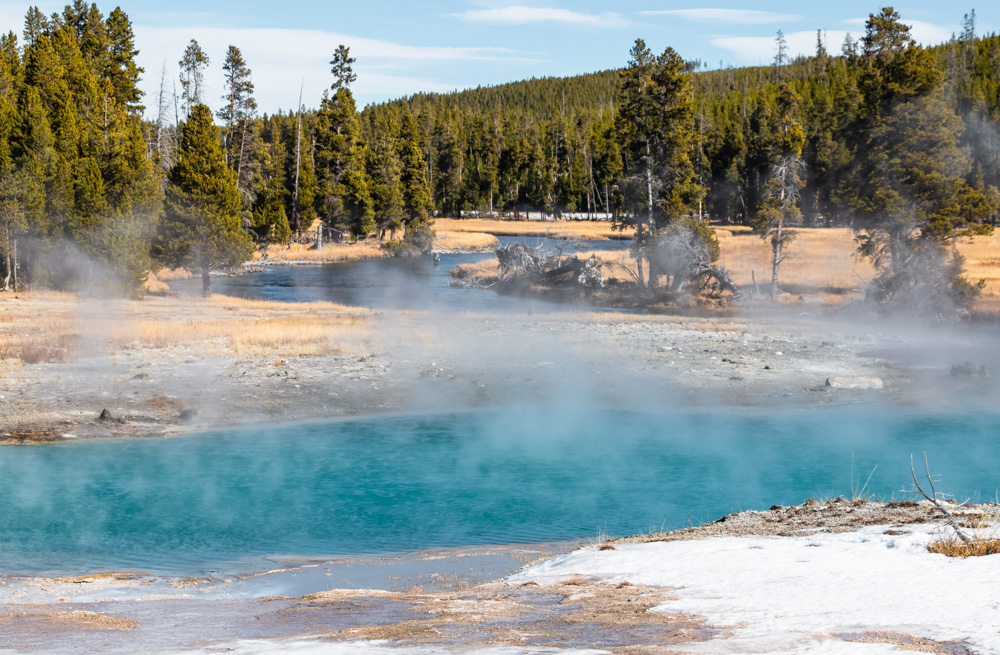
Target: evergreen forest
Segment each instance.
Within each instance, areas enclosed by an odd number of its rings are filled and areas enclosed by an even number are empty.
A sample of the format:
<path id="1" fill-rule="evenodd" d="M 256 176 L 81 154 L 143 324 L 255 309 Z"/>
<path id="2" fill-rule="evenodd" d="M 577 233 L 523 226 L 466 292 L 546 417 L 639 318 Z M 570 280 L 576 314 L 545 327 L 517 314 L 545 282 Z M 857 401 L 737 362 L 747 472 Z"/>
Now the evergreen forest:
<path id="1" fill-rule="evenodd" d="M 883 301 L 936 289 L 960 303 L 976 294 L 949 245 L 955 237 L 992 231 L 1000 204 L 1000 36 L 977 34 L 974 11 L 965 16 L 962 31 L 946 43 L 925 49 L 914 42 L 900 14 L 888 7 L 872 13 L 860 38 L 828 45 L 819 32 L 813 55 L 791 59 L 779 31 L 772 66 L 710 70 L 667 47 L 661 53 L 638 39 L 619 69 L 566 78 L 537 79 L 446 94 L 421 94 L 359 109 L 351 91 L 355 61 L 347 46 L 332 48 L 330 87 L 321 98 L 299 99 L 299 111 L 269 115 L 257 111 L 251 67 L 235 43 L 222 62 L 213 62 L 194 40 L 178 56 L 179 74 L 141 70 L 131 20 L 118 8 L 105 16 L 96 5 L 77 0 L 49 17 L 35 8 L 28 10 L 22 31 L 0 37 L 0 279 L 4 284 L 97 289 L 128 295 L 137 293 L 151 268 L 185 266 L 203 275 L 207 292 L 209 270 L 236 266 L 249 259 L 256 244 L 287 241 L 321 224 L 333 239 L 378 238 L 391 253 L 429 249 L 434 216 L 519 216 L 525 213 L 607 219 L 636 237 L 635 258 L 648 266 L 650 287 L 666 275 L 668 285 L 682 282 L 681 250 L 714 259 L 710 222 L 751 225 L 773 245 L 775 278 L 794 225 L 852 227 L 862 256 L 870 257 L 882 273 L 872 294 Z M 204 71 L 218 64 L 226 79 L 223 97 L 204 97 Z M 162 79 L 157 97 L 144 97 L 137 83 L 149 74 Z"/>

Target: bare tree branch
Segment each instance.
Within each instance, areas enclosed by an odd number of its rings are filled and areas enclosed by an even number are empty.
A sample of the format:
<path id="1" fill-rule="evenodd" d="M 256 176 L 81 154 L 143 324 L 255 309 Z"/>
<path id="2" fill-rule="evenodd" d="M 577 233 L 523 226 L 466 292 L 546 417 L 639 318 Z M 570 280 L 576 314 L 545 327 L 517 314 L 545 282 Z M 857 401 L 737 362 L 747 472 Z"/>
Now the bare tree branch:
<path id="1" fill-rule="evenodd" d="M 955 516 L 939 501 L 938 494 L 934 485 L 927 458 L 926 452 L 924 453 L 925 465 L 925 475 L 931 491 L 929 496 L 921 486 L 917 478 L 914 467 L 912 453 L 911 456 L 911 473 L 913 480 L 913 488 L 910 492 L 917 493 L 932 503 L 937 510 L 942 514 L 946 521 L 955 531 L 957 535 L 964 543 L 968 544 L 972 542 L 972 538 L 965 533 Z"/>

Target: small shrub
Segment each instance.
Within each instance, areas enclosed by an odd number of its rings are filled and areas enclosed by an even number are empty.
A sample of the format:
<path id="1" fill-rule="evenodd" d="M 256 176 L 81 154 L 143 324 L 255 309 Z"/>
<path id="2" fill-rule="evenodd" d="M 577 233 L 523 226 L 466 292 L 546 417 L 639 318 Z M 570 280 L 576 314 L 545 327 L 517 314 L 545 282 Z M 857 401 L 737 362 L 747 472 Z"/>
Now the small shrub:
<path id="1" fill-rule="evenodd" d="M 56 339 L 22 344 L 17 356 L 23 364 L 55 363 L 64 363 L 69 361 L 71 352 L 75 344 L 76 335 L 63 335 Z"/>

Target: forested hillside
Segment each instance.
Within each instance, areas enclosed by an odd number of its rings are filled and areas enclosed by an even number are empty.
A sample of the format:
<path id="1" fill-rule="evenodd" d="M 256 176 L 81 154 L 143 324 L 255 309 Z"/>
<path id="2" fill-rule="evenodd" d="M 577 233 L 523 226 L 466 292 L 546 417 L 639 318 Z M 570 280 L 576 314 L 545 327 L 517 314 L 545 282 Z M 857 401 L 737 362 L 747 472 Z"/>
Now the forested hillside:
<path id="1" fill-rule="evenodd" d="M 637 232 L 651 266 L 666 267 L 656 237 L 684 221 L 712 251 L 705 218 L 751 224 L 772 238 L 777 269 L 786 239 L 785 224 L 850 225 L 858 231 L 863 252 L 898 276 L 907 261 L 925 260 L 956 235 L 994 222 L 1000 199 L 1000 37 L 976 35 L 974 12 L 953 41 L 927 50 L 914 44 L 900 16 L 890 9 L 871 16 L 862 38 L 827 48 L 818 34 L 815 55 L 789 61 L 779 32 L 773 66 L 708 71 L 669 48 L 659 55 L 639 40 L 617 70 L 560 79 L 538 79 L 449 94 L 422 94 L 357 110 L 350 86 L 355 80 L 349 48 L 341 46 L 333 55 L 331 86 L 322 98 L 302 99 L 317 110 L 259 116 L 253 94 L 251 66 L 234 43 L 221 65 L 227 81 L 223 98 L 203 98 L 200 79 L 210 62 L 194 40 L 180 56 L 182 96 L 176 99 L 166 76 L 157 98 L 142 98 L 131 23 L 119 8 L 106 17 L 92 4 L 77 0 L 62 12 L 47 17 L 33 7 L 19 36 L 11 31 L 0 40 L 0 249 L 5 279 L 18 272 L 21 283 L 71 286 L 81 280 L 134 290 L 152 264 L 199 266 L 205 275 L 210 268 L 236 263 L 249 252 L 247 239 L 282 242 L 320 220 L 338 235 L 397 237 L 390 248 L 427 248 L 433 213 L 600 213 Z M 203 161 L 206 118 L 214 113 L 220 163 Z"/>
<path id="2" fill-rule="evenodd" d="M 518 208 L 553 212 L 624 209 L 620 198 L 605 191 L 619 180 L 621 146 L 615 125 L 621 70 L 564 78 L 548 78 L 448 94 L 419 94 L 387 105 L 367 108 L 365 114 L 408 110 L 417 116 L 427 136 L 426 150 L 434 184 L 436 208 L 450 214 L 459 210 L 512 211 Z M 851 167 L 847 127 L 860 118 L 860 80 L 864 72 L 863 43 L 854 40 L 829 53 L 818 33 L 816 55 L 772 66 L 692 72 L 695 130 L 699 137 L 693 157 L 706 190 L 705 211 L 717 218 L 749 223 L 753 220 L 773 149 L 774 131 L 783 110 L 802 126 L 807 138 L 802 210 L 809 223 L 851 222 L 851 211 L 846 205 L 832 201 L 844 169 Z M 1000 114 L 1000 36 L 975 36 L 974 18 L 966 18 L 966 30 L 952 42 L 928 49 L 942 77 L 941 97 L 965 122 L 961 145 L 970 149 L 972 164 L 968 179 L 982 185 L 1000 186 L 1000 142 L 996 131 Z M 795 91 L 794 105 L 783 109 L 778 95 L 782 81 Z"/>

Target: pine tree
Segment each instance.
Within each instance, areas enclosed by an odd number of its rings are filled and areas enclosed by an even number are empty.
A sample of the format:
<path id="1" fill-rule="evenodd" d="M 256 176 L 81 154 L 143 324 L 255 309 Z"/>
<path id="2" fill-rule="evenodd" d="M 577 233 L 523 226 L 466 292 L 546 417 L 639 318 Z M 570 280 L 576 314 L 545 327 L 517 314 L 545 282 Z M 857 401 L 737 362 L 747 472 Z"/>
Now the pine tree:
<path id="1" fill-rule="evenodd" d="M 188 266 L 200 271 L 202 278 L 204 296 L 211 295 L 211 269 L 238 266 L 249 258 L 252 251 L 252 240 L 242 229 L 241 221 L 242 207 L 234 173 L 226 167 L 211 112 L 204 104 L 191 106 L 189 120 L 182 126 L 176 163 L 169 173 L 166 197 L 166 214 L 154 250 L 154 256 L 167 267 Z"/>
<path id="2" fill-rule="evenodd" d="M 635 227 L 634 250 L 640 284 L 643 280 L 643 258 L 649 232 L 654 229 L 654 211 L 653 142 L 657 131 L 653 118 L 654 110 L 652 92 L 655 58 L 642 39 L 637 39 L 630 53 L 630 59 L 627 66 L 621 73 L 622 80 L 618 119 L 620 138 L 625 145 L 627 178 L 625 182 L 625 196 L 630 215 L 623 215 L 618 225 L 623 228 L 630 225 Z M 644 210 L 646 215 L 644 220 L 638 217 Z"/>
<path id="3" fill-rule="evenodd" d="M 349 48 L 341 44 L 334 53 L 331 63 L 331 71 L 334 76 L 334 82 L 332 88 L 335 94 L 342 90 L 348 89 L 352 83 L 356 81 L 357 77 L 353 70 L 353 65 L 357 59 L 350 57 Z"/>
<path id="4" fill-rule="evenodd" d="M 772 273 L 770 296 L 772 301 L 777 299 L 781 264 L 787 256 L 785 251 L 796 234 L 786 226 L 801 223 L 802 215 L 798 203 L 803 184 L 804 163 L 801 157 L 806 138 L 801 126 L 794 116 L 800 97 L 788 84 L 781 84 L 777 101 L 775 140 L 772 149 L 772 160 L 761 206 L 756 218 L 755 227 L 770 244 L 772 252 Z"/>
<path id="5" fill-rule="evenodd" d="M 370 234 L 376 227 L 374 208 L 366 166 L 368 152 L 353 96 L 348 86 L 355 78 L 350 66 L 353 61 L 348 55 L 348 49 L 341 45 L 334 56 L 332 71 L 335 77 L 333 87 L 334 95 L 325 94 L 317 115 L 315 155 L 319 184 L 315 209 L 327 225 L 342 230 L 348 230 L 357 237 Z"/>
<path id="6" fill-rule="evenodd" d="M 25 19 L 25 23 L 23 31 L 23 36 L 26 47 L 31 47 L 40 36 L 48 31 L 48 21 L 44 15 L 37 6 L 33 6 L 28 9 Z"/>
<path id="7" fill-rule="evenodd" d="M 216 113 L 217 117 L 225 122 L 224 139 L 224 152 L 228 166 L 235 171 L 240 189 L 247 196 L 251 195 L 252 183 L 251 170 L 255 167 L 251 156 L 255 147 L 255 126 L 254 119 L 257 105 L 253 96 L 254 86 L 251 80 L 251 72 L 238 48 L 229 46 L 223 68 L 225 80 L 225 94 L 221 97 L 226 104 Z"/>
<path id="8" fill-rule="evenodd" d="M 946 313 L 950 303 L 967 304 L 974 296 L 970 283 L 960 276 L 961 262 L 944 247 L 960 229 L 978 228 L 969 218 L 978 214 L 979 222 L 986 216 L 968 207 L 969 203 L 990 203 L 988 197 L 970 190 L 963 179 L 971 167 L 966 152 L 959 148 L 963 122 L 943 100 L 941 89 L 942 76 L 929 53 L 915 43 L 893 9 L 884 9 L 879 15 L 871 15 L 867 24 L 860 87 L 863 99 L 860 120 L 855 131 L 855 166 L 846 195 L 856 216 L 855 228 L 859 233 L 860 253 L 870 258 L 882 274 L 870 294 L 874 300 Z"/>
<path id="9" fill-rule="evenodd" d="M 368 165 L 367 169 L 371 180 L 370 188 L 376 223 L 380 239 L 384 239 L 386 235 L 397 232 L 404 227 L 404 201 L 402 183 L 402 164 L 399 157 L 398 136 L 399 126 L 393 111 L 389 109 L 384 109 L 373 116 L 369 132 Z"/>
<path id="10" fill-rule="evenodd" d="M 423 140 L 418 123 L 407 109 L 403 114 L 400 143 L 401 150 L 402 170 L 401 179 L 406 231 L 406 241 L 421 250 L 431 247 L 433 236 L 430 217 L 433 210 L 433 202 L 427 180 L 427 165 L 424 157 Z"/>
<path id="11" fill-rule="evenodd" d="M 143 93 L 138 87 L 139 80 L 144 70 L 136 64 L 135 59 L 139 53 L 134 44 L 134 35 L 131 23 L 127 15 L 120 8 L 116 8 L 107 18 L 108 57 L 102 76 L 111 83 L 116 101 L 127 107 L 130 112 L 140 116 L 146 108 L 141 104 Z"/>
<path id="12" fill-rule="evenodd" d="M 181 70 L 180 77 L 182 92 L 181 98 L 186 117 L 190 115 L 192 107 L 202 102 L 201 95 L 204 79 L 204 70 L 210 63 L 209 57 L 204 52 L 196 40 L 192 39 L 187 46 L 181 59 L 178 63 Z"/>
<path id="13" fill-rule="evenodd" d="M 645 204 L 646 221 L 637 223 L 635 254 L 641 277 L 641 259 L 647 255 L 650 265 L 648 286 L 655 289 L 662 268 L 668 264 L 663 256 L 650 256 L 642 249 L 657 249 L 655 238 L 657 230 L 684 216 L 701 197 L 701 189 L 696 181 L 691 156 L 694 143 L 694 118 L 690 77 L 683 59 L 670 47 L 660 56 L 654 59 L 642 40 L 636 40 L 629 66 L 623 73 L 623 94 L 620 105 L 619 121 L 630 150 L 633 175 L 638 171 L 644 172 L 645 202 L 633 200 L 634 212 Z M 673 285 L 676 289 L 681 281 L 673 274 Z M 636 194 L 632 197 L 637 200 L 642 197 Z"/>

